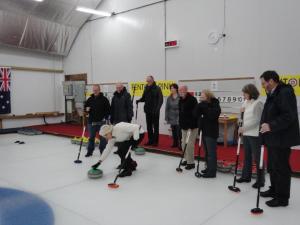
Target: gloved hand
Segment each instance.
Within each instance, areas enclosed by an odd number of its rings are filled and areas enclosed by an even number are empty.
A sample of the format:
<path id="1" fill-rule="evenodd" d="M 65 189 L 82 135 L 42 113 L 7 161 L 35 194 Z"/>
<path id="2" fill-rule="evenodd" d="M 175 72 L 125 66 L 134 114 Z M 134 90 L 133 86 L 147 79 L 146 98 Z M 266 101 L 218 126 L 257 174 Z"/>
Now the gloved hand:
<path id="1" fill-rule="evenodd" d="M 96 169 L 100 166 L 101 162 L 100 160 L 99 162 L 93 165 L 92 168 L 95 169 Z"/>
<path id="2" fill-rule="evenodd" d="M 140 101 L 141 100 L 136 100 L 136 104 L 138 104 Z"/>

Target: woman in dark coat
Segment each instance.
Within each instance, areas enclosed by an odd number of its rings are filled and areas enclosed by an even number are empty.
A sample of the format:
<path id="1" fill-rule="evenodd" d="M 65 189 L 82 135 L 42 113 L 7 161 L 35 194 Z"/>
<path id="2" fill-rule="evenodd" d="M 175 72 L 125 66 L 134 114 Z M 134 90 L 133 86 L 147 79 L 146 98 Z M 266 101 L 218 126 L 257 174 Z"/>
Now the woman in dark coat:
<path id="1" fill-rule="evenodd" d="M 203 90 L 201 93 L 200 102 L 197 106 L 194 114 L 198 117 L 199 121 L 199 130 L 202 131 L 202 137 L 205 153 L 205 159 L 207 167 L 203 172 L 203 178 L 212 178 L 216 177 L 217 163 L 217 139 L 219 135 L 219 123 L 218 121 L 221 111 L 220 105 L 218 99 L 216 99 L 211 91 L 207 90 Z"/>

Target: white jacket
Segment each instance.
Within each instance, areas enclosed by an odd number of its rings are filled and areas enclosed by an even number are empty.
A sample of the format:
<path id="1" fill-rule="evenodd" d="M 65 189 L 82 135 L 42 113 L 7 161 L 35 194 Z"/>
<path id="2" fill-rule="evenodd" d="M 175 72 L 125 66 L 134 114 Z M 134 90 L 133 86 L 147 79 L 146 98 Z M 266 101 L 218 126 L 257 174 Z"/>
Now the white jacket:
<path id="1" fill-rule="evenodd" d="M 260 122 L 263 109 L 263 104 L 260 100 L 256 99 L 258 100 L 251 99 L 253 100 L 247 100 L 243 103 L 242 107 L 246 108 L 245 109 L 244 114 L 243 125 L 244 133 L 243 131 L 243 136 L 252 136 L 257 137 L 259 136 Z"/>
<path id="2" fill-rule="evenodd" d="M 102 161 L 103 162 L 108 156 L 114 147 L 116 142 L 122 142 L 127 141 L 131 139 L 132 136 L 134 140 L 138 140 L 140 136 L 140 133 L 144 133 L 144 132 L 143 128 L 139 125 L 138 124 L 134 124 L 122 122 L 121 122 L 113 126 L 112 134 L 113 138 L 109 140 L 106 146 L 106 147 L 100 157 L 100 161 Z"/>

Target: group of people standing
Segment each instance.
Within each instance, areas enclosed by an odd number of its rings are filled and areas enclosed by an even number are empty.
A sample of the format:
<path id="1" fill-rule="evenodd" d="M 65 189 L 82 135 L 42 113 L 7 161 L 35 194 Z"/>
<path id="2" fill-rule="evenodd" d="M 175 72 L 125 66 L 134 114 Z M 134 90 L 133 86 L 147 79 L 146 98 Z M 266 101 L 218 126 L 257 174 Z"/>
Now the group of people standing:
<path id="1" fill-rule="evenodd" d="M 171 125 L 173 141 L 172 147 L 178 147 L 181 149 L 185 149 L 184 161 L 182 163 L 186 170 L 190 170 L 195 168 L 194 153 L 195 142 L 201 130 L 202 132 L 202 137 L 205 153 L 206 169 L 202 170 L 203 176 L 205 178 L 212 178 L 216 177 L 217 165 L 217 139 L 219 135 L 219 123 L 218 121 L 221 111 L 220 105 L 218 100 L 210 90 L 202 90 L 200 98 L 200 104 L 192 94 L 188 92 L 188 87 L 183 85 L 179 87 L 177 84 L 171 84 L 171 94 L 167 99 L 165 111 L 165 120 Z"/>
<path id="2" fill-rule="evenodd" d="M 270 175 L 271 187 L 266 191 L 261 193 L 261 197 L 272 197 L 266 204 L 271 207 L 284 206 L 289 205 L 291 178 L 291 170 L 289 162 L 292 147 L 300 144 L 298 113 L 296 96 L 291 85 L 281 82 L 278 74 L 274 71 L 266 71 L 260 76 L 261 83 L 268 96 L 264 105 L 259 99 L 259 92 L 255 85 L 251 84 L 245 85 L 242 89 L 245 101 L 240 109 L 243 122 L 237 133 L 242 136 L 245 154 L 242 174 L 237 183 L 251 182 L 253 160 L 258 168 L 260 157 L 261 146 L 264 145 L 268 151 L 268 161 L 267 168 Z M 217 169 L 217 139 L 219 135 L 219 117 L 221 113 L 221 108 L 218 100 L 210 90 L 202 90 L 199 104 L 195 97 L 189 92 L 187 86 L 179 86 L 175 83 L 169 86 L 171 94 L 167 99 L 165 107 L 165 120 L 171 126 L 173 142 L 170 147 L 185 150 L 183 165 L 187 171 L 195 168 L 194 155 L 195 142 L 201 131 L 205 157 L 206 167 L 202 172 L 202 178 L 215 178 Z M 108 139 L 113 138 L 113 134 L 122 136 L 126 129 L 134 131 L 136 137 L 134 140 L 128 136 L 125 141 L 128 146 L 117 152 L 124 161 L 124 151 L 129 148 L 130 143 L 140 143 L 144 136 L 139 126 L 135 127 L 129 126 L 133 116 L 133 103 L 130 95 L 122 84 L 117 84 L 111 105 L 107 99 L 100 91 L 100 85 L 94 85 L 93 94 L 87 101 L 85 107 L 89 115 L 88 124 L 90 135 L 87 157 L 92 155 L 94 148 L 94 139 L 97 132 L 103 127 L 100 148 L 101 154 L 105 147 Z M 163 97 L 162 92 L 152 76 L 148 76 L 146 80 L 147 84 L 141 98 L 136 103 L 144 102 L 144 110 L 146 118 L 148 137 L 147 145 L 156 147 L 159 143 L 159 120 L 161 107 L 163 103 Z M 264 173 L 263 176 L 253 184 L 253 188 L 263 187 L 265 183 Z M 114 132 L 111 125 L 103 125 L 110 115 L 110 122 L 117 127 Z M 137 167 L 134 162 L 133 170 Z M 124 174 L 131 175 L 131 171 Z"/>

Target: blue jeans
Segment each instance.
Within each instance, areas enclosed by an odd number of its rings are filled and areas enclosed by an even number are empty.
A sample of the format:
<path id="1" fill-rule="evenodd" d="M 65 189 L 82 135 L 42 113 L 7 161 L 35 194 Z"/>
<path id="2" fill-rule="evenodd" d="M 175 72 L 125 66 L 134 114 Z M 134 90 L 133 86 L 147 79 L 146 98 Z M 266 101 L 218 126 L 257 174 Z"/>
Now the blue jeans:
<path id="1" fill-rule="evenodd" d="M 205 153 L 205 159 L 207 167 L 207 174 L 212 176 L 216 175 L 217 167 L 217 140 L 214 138 L 206 136 L 203 137 L 203 142 Z"/>
<path id="2" fill-rule="evenodd" d="M 259 168 L 260 158 L 261 146 L 259 137 L 245 136 L 243 136 L 243 143 L 245 155 L 244 160 L 244 164 L 242 174 L 242 178 L 247 179 L 251 179 L 252 175 L 252 164 L 254 158 L 255 163 L 257 168 Z M 260 182 L 264 184 L 265 182 L 265 180 L 264 171 L 261 175 L 261 180 Z M 257 181 L 258 183 L 258 179 L 257 177 Z"/>
<path id="3" fill-rule="evenodd" d="M 87 149 L 88 151 L 87 153 L 92 155 L 95 148 L 95 138 L 97 133 L 99 133 L 101 126 L 105 124 L 104 123 L 100 125 L 92 125 L 90 122 L 88 125 L 89 136 L 89 140 Z M 105 138 L 100 136 L 100 142 L 99 147 L 101 155 L 106 146 L 107 142 Z"/>

